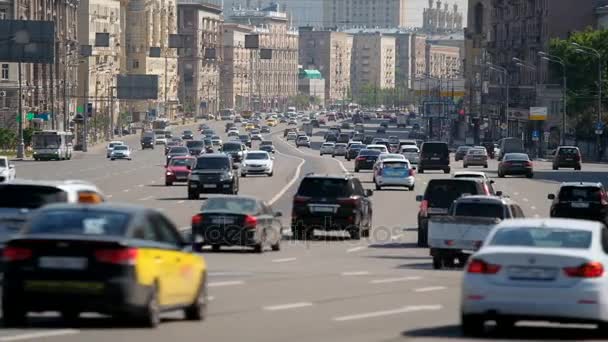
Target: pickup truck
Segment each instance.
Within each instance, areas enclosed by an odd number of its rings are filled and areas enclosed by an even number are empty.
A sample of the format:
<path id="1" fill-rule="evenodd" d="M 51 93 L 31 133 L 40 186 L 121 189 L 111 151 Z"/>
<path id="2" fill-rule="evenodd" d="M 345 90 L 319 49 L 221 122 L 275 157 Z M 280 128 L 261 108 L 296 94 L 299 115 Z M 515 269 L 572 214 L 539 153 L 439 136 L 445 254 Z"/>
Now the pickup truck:
<path id="1" fill-rule="evenodd" d="M 480 248 L 492 229 L 504 219 L 521 218 L 525 216 L 519 205 L 507 197 L 477 195 L 475 196 L 464 196 L 454 201 L 447 216 L 438 216 L 430 218 L 428 228 L 428 241 L 434 269 L 440 269 L 445 266 L 453 267 L 456 258 L 459 266 L 463 267 L 470 255 Z"/>
<path id="2" fill-rule="evenodd" d="M 15 167 L 14 165 L 9 163 L 9 161 L 8 157 L 4 156 L 0 156 L 0 183 L 6 182 L 14 180 L 16 176 L 16 172 Z"/>

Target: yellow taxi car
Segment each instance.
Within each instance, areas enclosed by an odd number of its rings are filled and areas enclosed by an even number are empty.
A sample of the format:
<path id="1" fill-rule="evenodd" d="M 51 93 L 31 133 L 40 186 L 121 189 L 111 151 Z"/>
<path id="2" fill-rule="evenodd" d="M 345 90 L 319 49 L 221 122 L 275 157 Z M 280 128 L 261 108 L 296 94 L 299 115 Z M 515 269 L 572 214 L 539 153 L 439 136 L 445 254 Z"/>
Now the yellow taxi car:
<path id="1" fill-rule="evenodd" d="M 164 311 L 182 309 L 187 320 L 202 320 L 206 315 L 207 297 L 206 263 L 202 257 L 191 252 L 191 242 L 184 240 L 173 223 L 158 211 L 141 207 L 103 203 L 95 205 L 77 204 L 52 204 L 37 211 L 27 223 L 21 233 L 7 242 L 3 252 L 5 267 L 2 297 L 3 319 L 5 326 L 19 326 L 25 324 L 28 312 L 59 311 L 65 320 L 76 320 L 82 312 L 96 312 L 135 321 L 139 326 L 156 327 L 160 322 L 160 314 Z"/>
<path id="2" fill-rule="evenodd" d="M 245 126 L 245 130 L 248 131 L 253 130 L 251 129 L 255 129 L 255 125 L 252 123 L 247 123 Z"/>
<path id="3" fill-rule="evenodd" d="M 274 119 L 268 119 L 266 122 L 267 125 L 271 127 L 273 127 L 277 125 L 277 121 Z"/>

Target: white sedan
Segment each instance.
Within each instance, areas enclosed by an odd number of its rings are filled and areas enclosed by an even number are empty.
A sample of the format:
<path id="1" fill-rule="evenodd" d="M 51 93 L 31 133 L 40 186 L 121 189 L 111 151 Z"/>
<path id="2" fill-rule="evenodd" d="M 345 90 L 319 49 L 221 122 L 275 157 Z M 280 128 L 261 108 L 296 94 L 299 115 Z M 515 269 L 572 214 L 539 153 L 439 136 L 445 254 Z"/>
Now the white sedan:
<path id="1" fill-rule="evenodd" d="M 118 159 L 124 159 L 131 160 L 132 158 L 132 152 L 130 148 L 126 145 L 118 145 L 114 147 L 110 156 L 111 161 Z"/>
<path id="2" fill-rule="evenodd" d="M 123 141 L 112 141 L 107 145 L 106 152 L 106 157 L 109 158 L 110 158 L 112 152 L 115 146 L 121 145 L 125 145 Z"/>
<path id="3" fill-rule="evenodd" d="M 265 174 L 271 177 L 273 176 L 274 162 L 274 158 L 268 152 L 264 151 L 250 151 L 246 153 L 246 154 L 244 159 L 241 164 L 241 173 L 242 177 L 245 177 L 249 174 Z"/>
<path id="4" fill-rule="evenodd" d="M 333 155 L 335 151 L 335 143 L 331 142 L 325 142 L 327 143 L 323 143 L 320 148 L 320 155 L 323 156 L 324 154 L 328 154 Z"/>
<path id="5" fill-rule="evenodd" d="M 549 321 L 561 323 L 573 322 L 597 324 L 601 330 L 608 329 L 608 278 L 605 269 L 608 264 L 606 229 L 601 222 L 565 219 L 515 219 L 504 221 L 494 228 L 478 251 L 472 255 L 466 267 L 462 283 L 461 306 L 461 327 L 463 334 L 471 336 L 483 334 L 485 320 L 494 320 L 502 331 L 508 331 L 518 321 Z"/>

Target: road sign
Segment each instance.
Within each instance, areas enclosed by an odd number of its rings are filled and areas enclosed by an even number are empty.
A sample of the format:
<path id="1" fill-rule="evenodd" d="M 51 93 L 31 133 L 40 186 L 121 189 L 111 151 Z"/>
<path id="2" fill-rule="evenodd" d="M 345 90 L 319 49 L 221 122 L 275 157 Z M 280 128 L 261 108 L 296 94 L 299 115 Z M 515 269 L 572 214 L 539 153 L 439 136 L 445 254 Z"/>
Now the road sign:
<path id="1" fill-rule="evenodd" d="M 529 116 L 529 120 L 534 121 L 543 121 L 547 120 L 547 118 L 548 112 L 547 107 L 531 107 L 530 110 Z"/>
<path id="2" fill-rule="evenodd" d="M 605 126 L 603 122 L 597 122 L 596 125 L 596 130 L 604 130 Z"/>
<path id="3" fill-rule="evenodd" d="M 532 133 L 532 140 L 534 141 L 538 141 L 540 138 L 540 132 L 538 130 L 534 130 Z"/>
<path id="4" fill-rule="evenodd" d="M 595 132 L 596 135 L 602 135 L 604 130 L 602 129 L 597 129 Z"/>

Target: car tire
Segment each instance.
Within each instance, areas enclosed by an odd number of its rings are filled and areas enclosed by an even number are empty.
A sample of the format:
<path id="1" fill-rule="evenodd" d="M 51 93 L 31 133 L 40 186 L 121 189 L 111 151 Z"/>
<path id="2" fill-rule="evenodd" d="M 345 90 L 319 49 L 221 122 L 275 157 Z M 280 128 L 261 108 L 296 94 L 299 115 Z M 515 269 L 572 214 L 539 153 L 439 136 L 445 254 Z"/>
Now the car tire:
<path id="1" fill-rule="evenodd" d="M 557 170 L 560 168 L 556 166 L 553 166 L 552 168 L 553 170 Z"/>
<path id="2" fill-rule="evenodd" d="M 154 284 L 147 300 L 145 306 L 140 313 L 137 318 L 138 324 L 144 327 L 155 328 L 160 324 L 160 308 L 158 300 L 158 288 L 156 284 Z"/>
<path id="3" fill-rule="evenodd" d="M 528 173 L 530 174 L 526 174 L 526 178 L 533 178 L 533 173 Z"/>
<path id="4" fill-rule="evenodd" d="M 8 293 L 4 292 L 2 300 L 2 309 L 3 323 L 4 327 L 21 327 L 26 325 L 27 321 L 27 312 L 23 309 L 23 305 L 16 300 L 8 298 Z"/>
<path id="5" fill-rule="evenodd" d="M 482 315 L 473 315 L 461 314 L 461 331 L 464 336 L 473 337 L 481 336 L 484 331 L 484 325 L 485 321 Z"/>
<path id="6" fill-rule="evenodd" d="M 349 235 L 351 240 L 360 240 L 361 238 L 361 228 L 359 227 L 355 227 L 357 228 L 354 228 L 349 231 Z"/>
<path id="7" fill-rule="evenodd" d="M 245 177 L 246 179 L 247 175 L 246 173 L 242 173 L 241 175 L 244 179 Z"/>
<path id="8" fill-rule="evenodd" d="M 488 168 L 488 164 L 485 164 L 484 167 L 486 170 Z"/>
<path id="9" fill-rule="evenodd" d="M 359 169 L 357 168 L 355 168 L 354 171 L 355 173 L 359 173 Z"/>
<path id="10" fill-rule="evenodd" d="M 432 260 L 432 263 L 433 269 L 437 270 L 442 269 L 443 265 L 443 260 L 442 258 L 438 256 L 434 256 Z"/>
<path id="11" fill-rule="evenodd" d="M 449 174 L 451 170 L 450 166 L 449 168 L 448 166 L 447 168 L 443 170 L 445 174 Z"/>
<path id="12" fill-rule="evenodd" d="M 410 186 L 408 187 L 409 191 L 414 191 L 415 189 L 415 185 Z"/>
<path id="13" fill-rule="evenodd" d="M 379 184 L 375 183 L 375 188 L 377 191 L 381 190 L 381 186 Z"/>
<path id="14" fill-rule="evenodd" d="M 576 168 L 575 166 L 575 171 L 579 171 L 583 168 L 581 166 L 577 166 Z"/>
<path id="15" fill-rule="evenodd" d="M 221 245 L 217 244 L 214 244 L 210 247 L 212 247 L 212 251 L 215 252 L 219 252 L 221 249 Z"/>
<path id="16" fill-rule="evenodd" d="M 171 186 L 174 184 L 171 182 L 165 182 L 165 186 Z"/>
<path id="17" fill-rule="evenodd" d="M 263 243 L 259 243 L 255 245 L 254 244 L 253 251 L 254 253 L 261 254 L 264 252 Z"/>
<path id="18" fill-rule="evenodd" d="M 193 303 L 184 309 L 184 316 L 186 320 L 193 321 L 201 321 L 205 319 L 207 311 L 207 288 L 206 273 L 203 277 L 202 282 L 198 290 L 197 295 Z"/>
<path id="19" fill-rule="evenodd" d="M 272 170 L 268 175 L 268 177 L 273 177 L 274 173 Z"/>
<path id="20" fill-rule="evenodd" d="M 420 168 L 419 167 L 418 173 L 423 174 L 424 174 L 424 169 Z"/>
<path id="21" fill-rule="evenodd" d="M 505 178 L 505 177 L 504 173 L 503 173 L 499 171 L 498 173 L 498 177 L 501 178 Z"/>
<path id="22" fill-rule="evenodd" d="M 279 239 L 276 243 L 276 244 L 271 245 L 272 252 L 273 251 L 280 251 L 281 249 L 280 240 L 281 242 L 280 237 Z"/>
<path id="23" fill-rule="evenodd" d="M 62 320 L 63 320 L 68 323 L 73 323 L 77 321 L 80 316 L 80 311 L 72 309 L 66 309 L 60 311 L 61 316 Z"/>
<path id="24" fill-rule="evenodd" d="M 200 198 L 200 194 L 198 192 L 194 191 L 188 191 L 188 199 L 191 200 L 195 200 Z"/>
<path id="25" fill-rule="evenodd" d="M 112 161 L 113 161 L 116 159 L 114 158 L 109 159 Z"/>
<path id="26" fill-rule="evenodd" d="M 468 165 L 463 163 L 463 168 L 468 168 Z"/>

